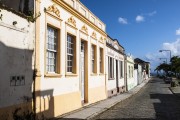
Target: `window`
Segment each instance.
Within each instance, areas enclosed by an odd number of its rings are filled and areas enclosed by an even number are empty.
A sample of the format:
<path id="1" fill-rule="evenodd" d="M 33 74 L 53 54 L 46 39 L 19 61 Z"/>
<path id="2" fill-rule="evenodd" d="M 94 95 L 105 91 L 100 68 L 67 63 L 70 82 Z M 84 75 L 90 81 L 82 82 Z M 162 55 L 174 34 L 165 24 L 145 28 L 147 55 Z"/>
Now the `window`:
<path id="1" fill-rule="evenodd" d="M 46 71 L 49 72 L 55 72 L 53 73 L 57 72 L 57 64 L 58 60 L 57 60 L 58 44 L 58 30 L 49 26 L 47 26 L 47 33 L 46 48 Z"/>
<path id="2" fill-rule="evenodd" d="M 67 72 L 75 73 L 76 71 L 76 57 L 75 59 L 76 53 L 76 44 L 75 37 L 71 35 L 67 34 Z"/>
<path id="3" fill-rule="evenodd" d="M 123 61 L 120 61 L 120 78 L 123 78 Z"/>
<path id="4" fill-rule="evenodd" d="M 92 73 L 96 73 L 96 47 L 97 46 L 93 45 L 91 47 L 91 67 Z"/>
<path id="5" fill-rule="evenodd" d="M 28 16 L 31 16 L 29 15 L 33 14 L 34 8 L 34 0 L 0 0 L 0 5 L 4 4 L 6 6 L 11 9 L 8 9 L 14 12 L 15 11 L 19 13 L 19 12 L 24 14 Z"/>
<path id="6" fill-rule="evenodd" d="M 112 57 L 108 57 L 108 78 L 110 79 L 114 79 L 114 59 Z"/>
<path id="7" fill-rule="evenodd" d="M 86 10 L 85 9 L 81 7 L 80 12 L 83 16 L 86 16 Z"/>
<path id="8" fill-rule="evenodd" d="M 132 78 L 133 76 L 133 67 L 131 67 L 132 73 Z"/>
<path id="9" fill-rule="evenodd" d="M 95 19 L 92 15 L 91 17 L 91 21 L 94 23 L 95 23 Z"/>
<path id="10" fill-rule="evenodd" d="M 99 65 L 100 73 L 103 73 L 103 48 L 100 48 L 100 50 L 99 55 L 100 53 Z"/>
<path id="11" fill-rule="evenodd" d="M 99 28 L 103 29 L 102 28 L 102 24 L 100 23 L 99 23 Z"/>
<path id="12" fill-rule="evenodd" d="M 68 0 L 67 3 L 71 5 L 70 6 L 74 8 L 74 0 Z"/>
<path id="13" fill-rule="evenodd" d="M 129 74 L 129 79 L 131 76 L 131 72 L 130 65 L 128 66 Z"/>

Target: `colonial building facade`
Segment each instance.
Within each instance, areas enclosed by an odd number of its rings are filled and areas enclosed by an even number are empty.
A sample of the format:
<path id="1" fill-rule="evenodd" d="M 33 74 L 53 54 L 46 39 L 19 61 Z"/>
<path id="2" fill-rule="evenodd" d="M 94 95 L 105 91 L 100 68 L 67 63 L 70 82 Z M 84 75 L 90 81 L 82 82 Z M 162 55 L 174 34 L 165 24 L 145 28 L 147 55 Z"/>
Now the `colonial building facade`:
<path id="1" fill-rule="evenodd" d="M 106 48 L 106 73 L 109 75 L 106 77 L 107 85 L 107 89 L 108 97 L 110 97 L 119 93 L 121 93 L 125 91 L 124 67 L 124 48 L 119 44 L 118 40 L 114 40 L 109 36 L 107 37 Z"/>
<path id="2" fill-rule="evenodd" d="M 37 71 L 36 84 L 36 113 L 42 113 L 47 117 L 55 117 L 79 108 L 86 105 L 102 100 L 106 98 L 105 79 L 105 53 L 106 41 L 105 24 L 101 21 L 91 12 L 78 0 L 45 0 L 47 1 L 36 2 L 36 12 L 41 11 L 41 16 L 36 22 L 36 27 L 37 29 L 36 34 L 39 35 L 36 39 L 37 44 L 36 45 L 37 50 L 36 53 L 36 67 Z"/>
<path id="3" fill-rule="evenodd" d="M 2 0 L 0 3 L 0 72 L 1 77 L 0 82 L 0 119 L 7 119 L 11 120 L 15 114 L 22 115 L 26 114 L 34 115 L 34 112 L 40 120 L 41 117 L 50 118 L 56 117 L 63 114 L 118 94 L 131 89 L 136 86 L 134 79 L 134 60 L 128 56 L 126 57 L 124 48 L 119 44 L 118 40 L 112 38 L 106 34 L 106 25 L 87 8 L 78 0 L 12 0 Z M 149 69 L 151 64 L 146 63 Z"/>

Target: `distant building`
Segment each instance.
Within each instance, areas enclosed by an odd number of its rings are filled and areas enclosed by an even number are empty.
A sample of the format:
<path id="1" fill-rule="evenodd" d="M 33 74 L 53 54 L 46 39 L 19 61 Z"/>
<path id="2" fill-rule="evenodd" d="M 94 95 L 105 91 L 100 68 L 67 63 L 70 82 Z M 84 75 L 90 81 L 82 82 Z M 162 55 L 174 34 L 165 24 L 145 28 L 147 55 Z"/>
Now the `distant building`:
<path id="1" fill-rule="evenodd" d="M 124 70 L 124 48 L 119 44 L 118 40 L 113 39 L 109 36 L 107 37 L 106 48 L 106 72 L 108 75 L 106 78 L 107 83 L 107 87 L 108 97 L 110 97 L 119 93 L 121 93 L 125 91 L 125 87 Z"/>
<path id="2" fill-rule="evenodd" d="M 150 77 L 150 63 L 143 60 L 139 58 L 135 58 L 134 60 L 135 64 L 135 69 L 137 69 L 138 73 L 137 78 L 138 76 L 138 84 L 142 83 L 142 81 Z"/>

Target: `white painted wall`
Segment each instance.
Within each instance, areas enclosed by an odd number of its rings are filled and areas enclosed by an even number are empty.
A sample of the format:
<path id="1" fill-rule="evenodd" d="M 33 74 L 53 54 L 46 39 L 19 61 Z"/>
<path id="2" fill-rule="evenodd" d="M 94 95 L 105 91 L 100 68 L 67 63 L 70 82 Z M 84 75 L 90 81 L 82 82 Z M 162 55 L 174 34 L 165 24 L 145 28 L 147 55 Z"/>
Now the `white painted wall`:
<path id="1" fill-rule="evenodd" d="M 116 88 L 116 60 L 118 60 L 118 79 L 119 77 L 118 82 L 118 86 L 120 87 L 125 85 L 124 81 L 124 77 L 122 78 L 120 78 L 120 74 L 119 61 L 123 61 L 124 64 L 124 57 L 123 55 L 108 47 L 106 47 L 106 70 L 107 78 L 106 76 L 107 86 L 107 90 L 111 90 Z M 108 80 L 108 69 L 109 71 L 108 64 L 108 56 L 114 58 L 114 79 L 112 80 Z M 124 69 L 124 65 L 123 63 L 123 67 Z M 123 72 L 124 74 L 124 71 Z"/>
<path id="2" fill-rule="evenodd" d="M 0 19 L 0 77 L 0 108 L 18 104 L 22 103 L 26 101 L 23 97 L 29 98 L 31 101 L 32 97 L 32 87 L 33 81 L 34 59 L 34 44 L 35 40 L 34 33 L 34 23 L 28 22 L 26 19 L 19 16 L 9 11 L 1 9 L 0 15 L 1 13 L 3 16 L 1 21 Z M 24 77 L 21 81 L 16 79 L 18 79 L 18 77 Z M 15 80 L 12 80 L 13 75 L 16 80 L 16 84 L 15 85 Z M 17 23 L 16 25 L 12 25 L 15 20 Z"/>
<path id="3" fill-rule="evenodd" d="M 132 57 L 127 56 L 127 67 L 126 65 L 127 69 L 127 72 L 126 70 L 127 74 L 127 89 L 130 90 L 135 87 L 136 83 L 135 80 L 134 76 L 135 78 L 134 73 L 134 61 Z M 130 65 L 130 68 L 133 67 L 133 76 L 129 76 L 129 67 Z"/>
<path id="4" fill-rule="evenodd" d="M 97 64 L 97 70 L 98 72 L 96 76 L 91 75 L 91 61 L 90 57 L 91 53 L 91 43 L 95 44 L 97 48 L 97 54 L 98 58 L 97 59 L 99 60 L 99 48 L 100 46 L 104 48 L 105 48 L 105 44 L 100 43 L 99 41 L 100 39 L 103 35 L 99 33 L 96 31 L 97 36 L 97 40 L 92 39 L 91 35 L 95 30 L 74 16 L 66 10 L 64 9 L 60 6 L 56 5 L 60 12 L 60 19 L 63 21 L 60 21 L 60 28 L 59 26 L 60 32 L 60 42 L 61 40 L 60 47 L 60 71 L 61 77 L 51 78 L 46 77 L 44 76 L 45 68 L 44 69 L 45 63 L 45 51 L 44 53 L 45 49 L 46 30 L 46 20 L 45 18 L 47 17 L 44 11 L 44 8 L 48 8 L 50 6 L 54 4 L 51 0 L 47 0 L 45 1 L 41 1 L 41 11 L 40 35 L 40 54 L 40 59 L 41 63 L 40 67 L 42 75 L 41 80 L 41 91 L 49 90 L 53 89 L 53 96 L 58 95 L 66 94 L 67 93 L 78 92 L 81 90 L 80 87 L 80 75 L 79 77 L 80 68 L 80 41 L 82 37 L 85 41 L 88 41 L 88 52 L 89 56 L 88 61 L 88 73 L 84 73 L 89 75 L 88 76 L 88 86 L 89 88 L 93 88 L 105 86 L 105 75 L 100 75 L 99 70 L 99 62 Z M 69 32 L 76 36 L 77 52 L 76 50 L 77 64 L 77 75 L 75 76 L 66 76 L 66 41 L 67 37 L 66 36 L 67 32 Z M 76 28 L 78 29 L 74 29 L 65 23 L 68 23 L 68 19 L 73 16 L 76 22 Z M 83 25 L 86 25 L 88 29 L 88 35 L 85 35 L 80 31 Z M 57 23 L 55 19 L 52 19 L 49 24 L 53 24 Z"/>
<path id="5" fill-rule="evenodd" d="M 138 70 L 136 68 L 134 71 L 134 85 L 137 86 L 138 84 Z"/>

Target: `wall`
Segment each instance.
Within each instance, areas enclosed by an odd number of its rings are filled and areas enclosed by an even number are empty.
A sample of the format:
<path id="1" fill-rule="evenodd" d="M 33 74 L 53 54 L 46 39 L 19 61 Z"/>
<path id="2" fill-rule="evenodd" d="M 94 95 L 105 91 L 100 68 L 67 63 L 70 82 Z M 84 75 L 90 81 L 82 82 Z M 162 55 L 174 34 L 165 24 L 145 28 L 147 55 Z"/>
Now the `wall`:
<path id="1" fill-rule="evenodd" d="M 106 48 L 106 68 L 107 78 L 106 76 L 107 88 L 108 96 L 110 97 L 117 94 L 117 92 L 124 92 L 125 88 L 124 87 L 125 85 L 124 76 L 122 77 L 120 77 L 120 69 L 119 64 L 120 66 L 120 61 L 123 61 L 123 74 L 124 72 L 124 56 L 120 53 L 118 51 L 120 47 L 117 42 L 118 41 L 111 40 L 109 37 L 107 40 L 108 43 L 111 43 L 114 48 L 114 49 L 107 45 Z M 109 79 L 108 77 L 109 69 L 108 57 L 112 57 L 114 60 L 114 77 L 113 79 Z M 118 64 L 116 64 L 116 60 L 118 60 Z M 115 67 L 118 66 L 118 69 Z M 117 75 L 118 77 L 118 78 L 116 77 Z M 118 50 L 113 50 L 116 49 Z M 118 74 L 117 72 L 118 70 Z"/>
<path id="2" fill-rule="evenodd" d="M 126 73 L 127 71 L 127 90 L 130 90 L 135 87 L 136 84 L 134 78 L 134 61 L 132 57 L 127 56 L 127 64 L 126 69 L 127 67 L 126 71 L 127 69 Z M 130 67 L 130 74 L 129 71 L 129 65 Z M 133 74 L 132 72 L 133 69 Z"/>
<path id="3" fill-rule="evenodd" d="M 29 22 L 25 19 L 20 16 L 16 15 L 13 13 L 2 8 L 1 8 L 2 20 L 0 20 L 0 72 L 0 107 L 0 118 L 3 119 L 12 119 L 11 115 L 15 110 L 16 109 L 20 107 L 24 107 L 27 110 L 32 110 L 32 101 L 33 83 L 34 61 L 34 44 L 35 40 L 34 35 L 34 23 Z M 13 25 L 13 22 L 15 22 L 18 24 Z"/>
<path id="4" fill-rule="evenodd" d="M 71 111 L 79 108 L 83 106 L 81 99 L 81 83 L 80 68 L 81 64 L 80 59 L 80 47 L 82 39 L 86 44 L 85 57 L 85 101 L 82 101 L 87 105 L 98 101 L 106 98 L 105 85 L 105 69 L 103 73 L 99 72 L 100 68 L 99 67 L 99 47 L 103 48 L 105 53 L 105 42 L 106 34 L 96 26 L 95 26 L 86 19 L 79 13 L 63 1 L 59 0 L 48 0 L 44 1 L 41 1 L 40 5 L 40 9 L 41 15 L 39 29 L 40 27 L 39 36 L 40 34 L 39 43 L 39 48 L 40 52 L 39 56 L 40 66 L 39 70 L 41 75 L 39 84 L 40 96 L 35 96 L 40 98 L 39 104 L 36 104 L 36 109 L 37 113 L 42 114 L 49 118 L 52 117 L 58 116 Z M 60 51 L 59 60 L 59 65 L 58 67 L 59 73 L 46 73 L 46 33 L 47 25 L 55 26 L 59 31 L 59 53 Z M 75 53 L 76 60 L 75 65 L 76 63 L 76 73 L 68 73 L 66 68 L 67 66 L 67 55 L 66 51 L 67 49 L 66 45 L 67 39 L 67 33 L 71 34 L 75 36 L 76 42 L 76 49 Z M 97 55 L 97 70 L 96 68 L 97 73 L 93 74 L 91 72 L 91 46 L 93 43 L 97 49 L 96 53 Z M 105 60 L 105 57 L 103 53 L 103 60 Z M 105 68 L 104 63 L 102 68 Z M 46 11 L 43 9 L 46 8 Z"/>

